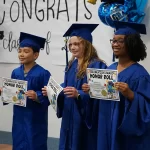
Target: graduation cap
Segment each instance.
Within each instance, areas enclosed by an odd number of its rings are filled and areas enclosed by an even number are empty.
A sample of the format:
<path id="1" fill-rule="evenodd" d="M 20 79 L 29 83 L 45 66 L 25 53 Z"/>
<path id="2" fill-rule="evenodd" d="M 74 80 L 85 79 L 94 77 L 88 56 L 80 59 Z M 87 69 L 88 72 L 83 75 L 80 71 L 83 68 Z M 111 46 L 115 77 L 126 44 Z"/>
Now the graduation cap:
<path id="1" fill-rule="evenodd" d="M 93 39 L 92 36 L 92 34 L 91 34 L 95 29 L 98 25 L 99 24 L 81 24 L 75 23 L 77 24 L 72 24 L 70 27 L 63 36 L 64 37 L 68 36 L 72 37 L 73 36 L 77 36 L 82 38 L 90 42 L 91 44 Z"/>
<path id="2" fill-rule="evenodd" d="M 68 37 L 77 36 L 82 38 L 90 42 L 91 44 L 93 39 L 92 37 L 92 34 L 91 34 L 95 29 L 98 25 L 99 24 L 81 24 L 75 23 L 74 25 L 73 23 L 63 36 L 64 37 Z M 66 58 L 66 66 L 68 66 L 68 55 L 67 44 L 67 40 L 69 39 L 67 39 L 65 44 Z"/>
<path id="3" fill-rule="evenodd" d="M 20 48 L 27 47 L 31 47 L 32 48 L 34 52 L 39 52 L 42 47 L 43 50 L 45 43 L 46 39 L 41 37 L 26 33 L 22 32 L 20 34 Z"/>
<path id="4" fill-rule="evenodd" d="M 134 23 L 126 22 L 114 21 L 114 23 L 116 30 L 115 35 L 123 35 L 138 34 L 146 34 L 146 28 L 145 24 Z"/>
<path id="5" fill-rule="evenodd" d="M 145 24 L 134 23 L 128 22 L 114 21 L 114 23 L 116 30 L 114 34 L 117 35 L 125 35 L 140 34 L 146 34 L 146 28 Z M 115 61 L 115 57 L 113 53 L 113 61 Z"/>

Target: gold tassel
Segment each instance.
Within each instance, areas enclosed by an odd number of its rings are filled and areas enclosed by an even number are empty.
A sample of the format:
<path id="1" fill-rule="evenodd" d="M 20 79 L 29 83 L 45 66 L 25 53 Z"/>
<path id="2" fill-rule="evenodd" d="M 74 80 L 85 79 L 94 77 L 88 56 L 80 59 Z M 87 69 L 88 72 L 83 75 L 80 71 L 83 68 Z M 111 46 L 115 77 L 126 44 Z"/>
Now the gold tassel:
<path id="1" fill-rule="evenodd" d="M 88 2 L 92 4 L 96 4 L 96 1 L 98 0 L 89 0 L 86 2 Z"/>

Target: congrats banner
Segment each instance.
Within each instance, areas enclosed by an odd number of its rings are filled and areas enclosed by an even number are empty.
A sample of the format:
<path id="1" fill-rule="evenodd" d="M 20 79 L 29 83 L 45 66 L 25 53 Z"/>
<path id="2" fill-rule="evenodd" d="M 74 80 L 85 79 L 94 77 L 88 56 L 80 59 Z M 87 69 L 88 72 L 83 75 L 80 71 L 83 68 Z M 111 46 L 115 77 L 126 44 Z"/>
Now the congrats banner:
<path id="1" fill-rule="evenodd" d="M 100 23 L 98 16 L 98 8 L 100 4 L 94 5 L 89 4 L 86 0 L 29 0 L 0 0 L 0 6 L 1 10 L 0 11 L 0 63 L 18 63 L 18 59 L 17 52 L 19 43 L 18 39 L 19 39 L 20 32 L 24 32 L 32 34 L 46 38 L 45 48 L 41 52 L 40 56 L 41 60 L 51 59 L 53 64 L 66 64 L 65 51 L 64 49 L 65 43 L 63 35 L 72 23 Z M 100 26 L 98 30 L 93 32 L 97 35 L 93 38 L 100 37 Z M 97 39 L 97 43 L 99 43 L 100 39 Z"/>

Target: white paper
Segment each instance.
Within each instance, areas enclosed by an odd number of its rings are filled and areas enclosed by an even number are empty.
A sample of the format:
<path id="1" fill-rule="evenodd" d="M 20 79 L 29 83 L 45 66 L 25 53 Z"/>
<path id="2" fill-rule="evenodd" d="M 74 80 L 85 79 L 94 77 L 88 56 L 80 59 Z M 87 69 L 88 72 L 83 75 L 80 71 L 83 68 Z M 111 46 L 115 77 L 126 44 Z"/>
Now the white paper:
<path id="1" fill-rule="evenodd" d="M 59 84 L 54 80 L 52 76 L 51 76 L 47 85 L 47 95 L 51 105 L 56 112 L 57 108 L 57 99 L 60 93 L 63 89 L 60 85 L 61 84 Z"/>
<path id="2" fill-rule="evenodd" d="M 27 90 L 27 81 L 13 79 L 7 78 L 2 78 L 2 89 L 1 98 L 2 102 L 7 103 L 12 103 L 12 104 L 21 106 L 26 107 L 26 100 L 27 98 L 25 94 Z"/>
<path id="3" fill-rule="evenodd" d="M 119 92 L 115 89 L 114 84 L 116 82 L 117 82 L 118 75 L 118 71 L 116 70 L 100 69 L 91 68 L 87 68 L 87 76 L 88 84 L 90 85 L 90 89 L 89 94 L 91 98 L 101 99 L 106 100 L 113 100 L 118 101 L 120 100 L 119 96 Z"/>

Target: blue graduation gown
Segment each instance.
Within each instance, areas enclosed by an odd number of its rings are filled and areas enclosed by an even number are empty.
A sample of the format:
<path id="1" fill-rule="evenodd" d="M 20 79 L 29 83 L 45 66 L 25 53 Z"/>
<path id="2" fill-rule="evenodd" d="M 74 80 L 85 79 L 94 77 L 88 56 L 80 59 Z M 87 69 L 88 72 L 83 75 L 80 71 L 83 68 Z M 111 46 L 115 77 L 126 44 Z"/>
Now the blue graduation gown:
<path id="1" fill-rule="evenodd" d="M 130 101 L 120 93 L 120 102 L 116 101 L 97 100 L 93 101 L 93 107 L 88 106 L 86 120 L 87 126 L 88 124 L 91 128 L 94 123 L 94 120 L 98 119 L 98 136 L 97 138 L 98 142 L 97 146 L 97 150 L 150 150 L 150 91 L 149 93 L 150 87 L 150 77 L 144 67 L 137 63 L 136 63 L 121 71 L 118 76 L 118 81 L 127 83 L 132 91 L 134 92 L 134 98 L 132 102 Z M 114 63 L 107 69 L 117 69 L 118 63 Z M 100 106 L 96 108 L 96 102 Z M 89 112 L 90 109 L 93 109 L 92 113 Z"/>
<path id="2" fill-rule="evenodd" d="M 28 81 L 28 90 L 33 90 L 37 93 L 38 99 L 40 102 L 39 103 L 27 98 L 27 106 L 25 107 L 14 105 L 13 112 L 13 124 L 12 128 L 13 146 L 13 150 L 47 150 L 47 146 L 48 126 L 48 111 L 49 101 L 47 97 L 43 96 L 41 89 L 45 86 L 47 85 L 50 75 L 50 73 L 46 70 L 37 64 L 35 66 L 31 68 L 26 77 L 24 77 L 24 66 L 22 65 L 19 67 L 13 70 L 11 78 L 15 79 L 24 80 Z"/>
<path id="3" fill-rule="evenodd" d="M 111 136 L 110 138 L 111 132 L 110 134 L 111 124 L 111 102 L 108 100 L 103 100 L 90 98 L 87 105 L 86 105 L 85 109 L 82 114 L 84 120 L 90 132 L 95 132 L 98 134 L 92 134 L 93 139 L 94 140 L 88 140 L 88 144 L 91 148 L 91 150 L 110 150 Z M 95 146 L 93 145 L 93 141 L 97 141 L 95 142 Z"/>
<path id="4" fill-rule="evenodd" d="M 145 69 L 144 67 L 137 63 L 135 63 L 127 68 L 120 72 L 118 78 L 119 82 L 124 82 L 128 84 L 130 88 L 134 93 L 134 98 L 132 102 L 130 101 L 125 97 L 121 94 L 120 95 L 120 102 L 111 101 L 111 140 L 112 138 L 111 145 L 111 150 L 149 150 L 150 148 L 150 77 L 148 73 Z M 111 69 L 116 69 L 118 64 L 117 62 L 109 67 Z"/>
<path id="5" fill-rule="evenodd" d="M 62 118 L 61 128 L 60 133 L 60 137 L 59 150 L 92 150 L 93 146 L 96 146 L 96 141 L 92 138 L 97 136 L 94 135 L 98 133 L 94 130 L 90 132 L 87 128 L 84 121 L 82 117 L 82 112 L 87 104 L 89 99 L 90 99 L 88 94 L 87 94 L 82 91 L 82 85 L 87 82 L 87 76 L 84 76 L 84 77 L 80 79 L 76 79 L 77 67 L 78 63 L 76 59 L 66 73 L 65 71 L 65 78 L 63 86 L 65 87 L 70 86 L 75 87 L 78 91 L 80 95 L 80 99 L 78 100 L 75 98 L 67 98 L 63 93 L 63 92 L 59 95 L 58 99 L 58 103 L 57 114 L 58 118 Z M 106 68 L 106 65 L 102 62 L 94 60 L 88 67 L 91 68 Z M 93 144 L 89 146 L 89 140 L 92 140 Z"/>

